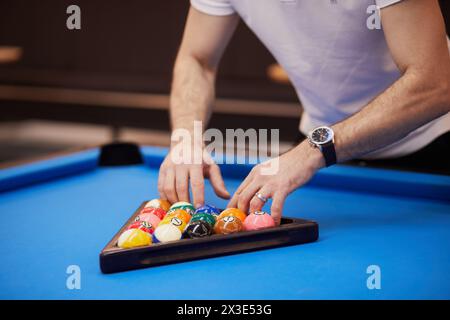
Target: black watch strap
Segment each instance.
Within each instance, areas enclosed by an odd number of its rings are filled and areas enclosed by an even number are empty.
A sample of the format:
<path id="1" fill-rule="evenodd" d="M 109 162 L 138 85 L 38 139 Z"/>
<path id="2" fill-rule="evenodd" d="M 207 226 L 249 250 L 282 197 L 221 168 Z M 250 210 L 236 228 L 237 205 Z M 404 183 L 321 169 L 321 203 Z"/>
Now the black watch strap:
<path id="1" fill-rule="evenodd" d="M 323 157 L 324 155 L 326 166 L 328 167 L 332 165 L 336 164 L 337 160 L 336 153 L 334 145 L 334 142 L 331 142 L 321 146 Z"/>

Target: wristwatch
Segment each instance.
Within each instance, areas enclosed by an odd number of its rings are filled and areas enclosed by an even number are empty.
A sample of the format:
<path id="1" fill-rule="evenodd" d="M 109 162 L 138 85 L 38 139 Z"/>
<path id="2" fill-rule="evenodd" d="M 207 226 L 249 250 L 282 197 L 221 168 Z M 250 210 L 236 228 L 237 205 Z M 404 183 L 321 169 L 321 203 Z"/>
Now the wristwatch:
<path id="1" fill-rule="evenodd" d="M 325 162 L 327 167 L 337 163 L 336 154 L 334 143 L 334 131 L 329 127 L 325 126 L 321 126 L 312 130 L 308 135 L 308 141 L 312 147 L 318 148 L 322 153 L 325 159 Z"/>

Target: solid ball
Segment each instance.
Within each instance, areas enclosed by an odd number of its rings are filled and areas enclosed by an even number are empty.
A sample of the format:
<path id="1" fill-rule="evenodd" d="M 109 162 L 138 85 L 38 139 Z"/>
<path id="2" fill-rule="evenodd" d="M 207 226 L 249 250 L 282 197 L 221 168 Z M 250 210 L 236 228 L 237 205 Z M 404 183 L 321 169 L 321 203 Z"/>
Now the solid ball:
<path id="1" fill-rule="evenodd" d="M 243 230 L 243 225 L 242 221 L 238 218 L 234 216 L 227 216 L 220 218 L 215 225 L 214 229 L 214 233 L 219 234 L 228 234 L 235 233 L 239 232 Z"/>
<path id="2" fill-rule="evenodd" d="M 154 226 L 150 223 L 146 221 L 137 221 L 133 223 L 126 229 L 139 229 L 150 234 L 152 234 L 154 231 L 156 227 L 157 226 Z"/>
<path id="3" fill-rule="evenodd" d="M 216 222 L 216 218 L 214 215 L 206 213 L 195 213 L 192 217 L 191 221 L 193 222 L 196 221 L 204 221 L 210 225 L 213 228 Z"/>
<path id="4" fill-rule="evenodd" d="M 170 208 L 168 212 L 169 213 L 174 210 L 178 209 L 182 209 L 186 211 L 190 214 L 192 215 L 194 213 L 195 209 L 195 208 L 191 203 L 187 202 L 175 202 Z"/>
<path id="5" fill-rule="evenodd" d="M 171 205 L 169 201 L 164 199 L 152 199 L 145 204 L 145 208 L 159 208 L 167 212 L 169 209 Z"/>
<path id="6" fill-rule="evenodd" d="M 245 212 L 237 208 L 229 208 L 221 212 L 218 218 L 220 219 L 227 216 L 233 216 L 238 218 L 242 223 L 246 219 L 247 215 Z"/>
<path id="7" fill-rule="evenodd" d="M 169 223 L 170 224 L 165 224 L 158 226 L 153 234 L 153 241 L 156 243 L 160 242 L 163 243 L 173 241 L 180 240 L 182 236 L 182 232 L 178 228 L 173 225 Z"/>
<path id="8" fill-rule="evenodd" d="M 161 221 L 166 215 L 166 211 L 161 208 L 157 208 L 149 207 L 148 208 L 144 208 L 140 213 L 141 214 L 151 213 L 158 217 Z"/>
<path id="9" fill-rule="evenodd" d="M 191 238 L 202 238 L 208 236 L 212 234 L 213 229 L 211 225 L 204 221 L 199 220 L 197 221 L 192 221 L 186 228 L 184 233 L 186 237 Z"/>
<path id="10" fill-rule="evenodd" d="M 183 232 L 186 227 L 186 223 L 182 220 L 180 218 L 174 217 L 173 218 L 167 217 L 161 221 L 159 225 L 171 224 L 172 225 L 176 227 L 181 231 L 179 232 Z"/>
<path id="11" fill-rule="evenodd" d="M 144 221 L 149 223 L 155 228 L 158 226 L 161 220 L 159 217 L 152 213 L 148 212 L 149 213 L 142 213 L 138 215 L 135 219 L 135 223 L 136 222 Z"/>
<path id="12" fill-rule="evenodd" d="M 244 229 L 247 230 L 258 230 L 267 228 L 274 227 L 276 224 L 272 216 L 265 212 L 261 211 L 256 211 L 248 216 L 245 220 L 244 223 Z"/>
<path id="13" fill-rule="evenodd" d="M 171 211 L 166 215 L 165 220 L 167 217 L 167 219 L 171 218 L 176 217 L 182 220 L 187 224 L 191 219 L 191 215 L 186 211 L 182 209 L 176 209 L 172 211 Z"/>
<path id="14" fill-rule="evenodd" d="M 195 210 L 194 214 L 201 213 L 205 213 L 213 215 L 217 215 L 217 217 L 220 213 L 220 210 L 214 206 L 210 205 L 203 205 Z"/>
<path id="15" fill-rule="evenodd" d="M 118 246 L 121 248 L 131 248 L 150 245 L 152 242 L 152 238 L 149 233 L 139 229 L 128 229 L 121 234 L 118 240 Z"/>

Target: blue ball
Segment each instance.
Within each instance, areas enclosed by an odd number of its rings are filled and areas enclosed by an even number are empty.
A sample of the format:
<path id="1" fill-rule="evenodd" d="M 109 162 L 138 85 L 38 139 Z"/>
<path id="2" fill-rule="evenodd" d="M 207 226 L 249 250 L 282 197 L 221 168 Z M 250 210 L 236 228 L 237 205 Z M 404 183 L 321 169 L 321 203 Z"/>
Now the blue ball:
<path id="1" fill-rule="evenodd" d="M 153 234 L 152 235 L 152 243 L 159 243 L 160 242 L 158 238 Z"/>
<path id="2" fill-rule="evenodd" d="M 196 209 L 194 214 L 201 213 L 211 214 L 214 215 L 218 215 L 220 214 L 220 210 L 214 206 L 210 205 L 204 205 Z"/>

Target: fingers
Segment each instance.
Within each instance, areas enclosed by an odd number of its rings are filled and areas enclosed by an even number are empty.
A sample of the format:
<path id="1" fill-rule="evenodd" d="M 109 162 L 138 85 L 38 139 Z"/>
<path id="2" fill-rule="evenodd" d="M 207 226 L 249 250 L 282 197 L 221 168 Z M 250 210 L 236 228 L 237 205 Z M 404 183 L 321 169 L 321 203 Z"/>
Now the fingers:
<path id="1" fill-rule="evenodd" d="M 209 178 L 212 186 L 216 194 L 220 197 L 225 199 L 229 199 L 230 198 L 230 194 L 227 190 L 225 186 L 224 181 L 221 174 L 219 166 L 217 164 L 213 164 L 209 166 L 208 171 Z"/>
<path id="2" fill-rule="evenodd" d="M 193 199 L 193 203 L 195 207 L 203 206 L 204 202 L 204 179 L 202 166 L 194 166 L 193 168 L 192 166 L 189 174 L 190 176 L 190 181 Z"/>
<path id="3" fill-rule="evenodd" d="M 287 195 L 282 192 L 275 192 L 275 193 L 272 200 L 271 211 L 271 215 L 272 217 L 275 221 L 277 225 L 279 225 L 281 219 L 284 203 Z"/>
<path id="4" fill-rule="evenodd" d="M 265 203 L 255 195 L 257 191 L 259 193 L 264 197 L 269 198 L 271 197 L 274 191 L 266 184 L 261 189 L 257 190 L 253 193 L 253 196 L 250 201 L 249 208 L 249 213 L 252 213 L 256 211 L 262 211 L 263 207 L 264 207 Z"/>
<path id="5" fill-rule="evenodd" d="M 244 180 L 240 185 L 233 195 L 233 196 L 227 206 L 227 208 L 236 208 L 238 205 L 238 201 L 240 193 L 248 186 L 246 185 L 251 185 L 253 180 L 253 176 L 251 172 Z"/>
<path id="6" fill-rule="evenodd" d="M 189 191 L 188 182 L 189 184 L 188 170 L 186 167 L 182 166 L 177 166 L 175 170 L 176 175 L 175 178 L 176 192 L 178 197 L 178 201 L 184 201 L 189 202 Z"/>
<path id="7" fill-rule="evenodd" d="M 261 185 L 257 183 L 253 179 L 253 183 L 248 184 L 248 186 L 238 195 L 238 199 L 237 206 L 240 209 L 245 212 L 248 212 L 249 208 L 250 201 L 251 201 L 257 191 L 261 189 L 262 185 Z"/>
<path id="8" fill-rule="evenodd" d="M 247 186 L 248 185 L 252 182 L 254 177 L 253 176 L 253 172 L 250 172 L 244 180 L 240 185 L 236 191 L 235 194 L 240 194 Z"/>
<path id="9" fill-rule="evenodd" d="M 239 189 L 237 190 L 236 190 L 232 197 L 227 205 L 227 208 L 237 208 L 238 204 L 239 195 L 240 195 Z"/>
<path id="10" fill-rule="evenodd" d="M 178 201 L 178 199 L 175 187 L 175 172 L 172 168 L 168 168 L 165 176 L 163 190 L 166 197 L 169 201 L 169 202 L 174 203 Z"/>
<path id="11" fill-rule="evenodd" d="M 239 194 L 238 195 L 237 190 L 233 195 L 229 202 L 228 201 L 227 208 L 233 208 L 237 207 L 237 203 Z"/>
<path id="12" fill-rule="evenodd" d="M 167 196 L 165 195 L 164 188 L 165 179 L 166 173 L 166 169 L 162 166 L 161 166 L 158 178 L 158 182 L 157 184 L 159 195 L 161 199 L 167 199 Z"/>

